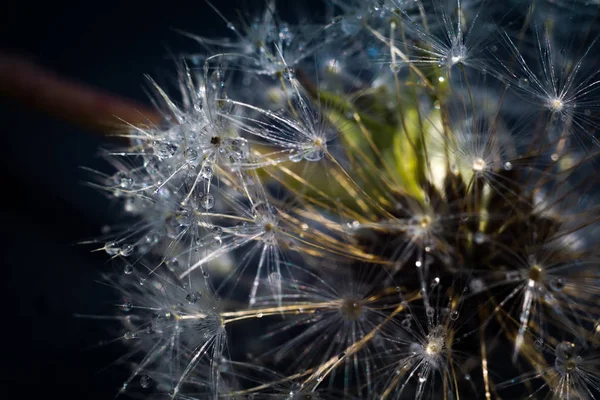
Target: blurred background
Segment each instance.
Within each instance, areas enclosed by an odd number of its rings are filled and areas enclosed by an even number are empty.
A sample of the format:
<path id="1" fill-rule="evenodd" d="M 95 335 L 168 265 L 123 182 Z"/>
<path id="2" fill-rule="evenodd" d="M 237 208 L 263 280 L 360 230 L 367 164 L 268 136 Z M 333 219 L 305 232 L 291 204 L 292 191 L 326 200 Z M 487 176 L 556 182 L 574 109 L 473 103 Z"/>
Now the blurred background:
<path id="1" fill-rule="evenodd" d="M 95 190 L 83 185 L 91 176 L 82 166 L 108 172 L 112 170 L 99 156 L 99 148 L 108 141 L 97 131 L 67 122 L 52 113 L 34 110 L 37 100 L 31 92 L 15 93 L 13 75 L 27 70 L 26 66 L 34 65 L 32 80 L 42 71 L 143 104 L 150 105 L 144 90 L 146 72 L 159 79 L 170 78 L 173 64 L 167 54 L 202 50 L 195 42 L 175 32 L 174 28 L 209 37 L 223 37 L 231 33 L 215 12 L 204 1 L 184 2 L 144 2 L 126 1 L 29 3 L 12 1 L 4 4 L 0 19 L 0 123 L 1 206 L 0 211 L 1 235 L 0 262 L 3 274 L 1 296 L 4 307 L 0 351 L 0 377 L 3 396 L 17 395 L 21 398 L 104 399 L 113 398 L 128 372 L 123 368 L 110 364 L 123 354 L 119 345 L 95 346 L 101 341 L 110 339 L 111 335 L 100 322 L 76 318 L 74 314 L 105 313 L 111 306 L 110 291 L 95 281 L 102 270 L 108 268 L 105 252 L 91 253 L 93 247 L 77 245 L 79 241 L 100 236 L 102 226 L 118 223 L 119 209 Z M 262 7 L 263 1 L 216 0 L 214 4 L 229 19 L 236 21 L 239 13 Z M 317 16 L 324 8 L 319 1 L 293 5 Z M 284 16 L 294 12 L 279 8 Z"/>

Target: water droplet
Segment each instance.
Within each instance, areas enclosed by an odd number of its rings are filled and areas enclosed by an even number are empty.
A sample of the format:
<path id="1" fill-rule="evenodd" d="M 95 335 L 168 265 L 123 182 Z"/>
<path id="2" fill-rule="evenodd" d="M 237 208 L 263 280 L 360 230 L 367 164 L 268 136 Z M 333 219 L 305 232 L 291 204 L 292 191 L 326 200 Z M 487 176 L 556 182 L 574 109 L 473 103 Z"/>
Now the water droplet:
<path id="1" fill-rule="evenodd" d="M 566 285 L 564 279 L 560 278 L 554 278 L 550 280 L 550 286 L 553 291 L 562 291 Z"/>
<path id="2" fill-rule="evenodd" d="M 293 68 L 288 66 L 289 67 L 285 67 L 283 71 L 283 75 L 284 79 L 288 80 L 292 80 L 295 79 L 295 72 Z"/>
<path id="3" fill-rule="evenodd" d="M 426 308 L 426 315 L 429 317 L 433 317 L 435 313 L 434 307 L 428 306 Z"/>
<path id="4" fill-rule="evenodd" d="M 108 255 L 113 256 L 118 254 L 120 250 L 120 248 L 116 242 L 108 242 L 104 245 L 104 249 Z"/>
<path id="5" fill-rule="evenodd" d="M 391 63 L 390 66 L 390 70 L 394 73 L 398 73 L 400 70 L 400 65 L 396 63 Z"/>
<path id="6" fill-rule="evenodd" d="M 480 244 L 482 244 L 485 240 L 485 235 L 481 232 L 476 232 L 474 236 L 474 239 L 475 243 Z"/>
<path id="7" fill-rule="evenodd" d="M 130 340 L 134 338 L 135 338 L 135 333 L 131 332 L 132 331 L 127 331 L 123 336 L 126 340 Z"/>
<path id="8" fill-rule="evenodd" d="M 211 193 L 206 193 L 201 197 L 200 202 L 203 208 L 207 210 L 209 210 L 213 208 L 214 204 L 214 197 Z"/>
<path id="9" fill-rule="evenodd" d="M 511 162 L 508 161 L 504 163 L 504 166 L 503 166 L 506 171 L 508 171 L 512 170 L 513 167 Z"/>
<path id="10" fill-rule="evenodd" d="M 194 148 L 188 147 L 186 150 L 186 158 L 189 163 L 196 161 L 198 157 L 198 152 Z"/>
<path id="11" fill-rule="evenodd" d="M 207 270 L 203 270 L 203 276 L 206 278 L 210 277 L 210 275 L 208 271 Z"/>
<path id="12" fill-rule="evenodd" d="M 246 160 L 249 156 L 250 152 L 250 148 L 249 144 L 247 140 L 243 138 L 236 138 L 230 141 L 230 154 L 234 161 L 238 162 Z"/>
<path id="13" fill-rule="evenodd" d="M 303 158 L 303 152 L 297 149 L 293 149 L 295 150 L 290 151 L 289 159 L 293 162 L 300 162 Z"/>
<path id="14" fill-rule="evenodd" d="M 237 30 L 236 29 L 235 25 L 230 22 L 227 23 L 227 28 L 233 31 Z"/>
<path id="15" fill-rule="evenodd" d="M 151 386 L 153 382 L 152 378 L 151 377 L 147 375 L 144 375 L 140 377 L 140 384 L 142 388 L 147 388 Z"/>
<path id="16" fill-rule="evenodd" d="M 453 310 L 450 314 L 450 319 L 454 321 L 456 321 L 459 317 L 459 311 L 457 310 Z"/>
<path id="17" fill-rule="evenodd" d="M 534 342 L 534 347 L 538 350 L 542 349 L 543 345 L 543 339 L 536 339 Z"/>
<path id="18" fill-rule="evenodd" d="M 128 275 L 132 274 L 133 270 L 133 268 L 130 264 L 126 264 L 124 267 L 124 272 L 127 276 Z"/>
<path id="19" fill-rule="evenodd" d="M 312 162 L 321 160 L 324 156 L 325 155 L 325 151 L 323 147 L 321 146 L 305 153 L 304 155 L 304 159 Z"/>
<path id="20" fill-rule="evenodd" d="M 258 312 L 260 313 L 256 314 L 257 319 L 258 318 L 262 318 L 263 317 L 263 313 L 262 312 Z"/>
<path id="21" fill-rule="evenodd" d="M 133 307 L 132 303 L 127 301 L 120 306 L 122 310 L 126 312 L 130 311 Z"/>
<path id="22" fill-rule="evenodd" d="M 189 304 L 193 304 L 197 303 L 198 299 L 201 297 L 201 293 L 200 292 L 196 292 L 194 293 L 190 293 L 186 296 L 186 300 L 187 300 Z"/>
<path id="23" fill-rule="evenodd" d="M 118 171 L 113 177 L 114 184 L 123 189 L 128 189 L 132 187 L 134 182 L 133 178 L 129 176 L 127 172 L 122 171 Z"/>
<path id="24" fill-rule="evenodd" d="M 412 323 L 410 318 L 405 318 L 407 319 L 402 320 L 401 324 L 404 329 L 407 330 L 411 330 L 411 323 Z"/>
<path id="25" fill-rule="evenodd" d="M 219 226 L 216 226 L 212 227 L 212 234 L 215 239 L 221 237 L 223 233 L 223 229 Z"/>
<path id="26" fill-rule="evenodd" d="M 212 178 L 213 174 L 213 168 L 209 165 L 205 165 L 201 168 L 200 173 L 200 177 L 206 180 L 210 180 Z"/>
<path id="27" fill-rule="evenodd" d="M 165 142 L 160 142 L 156 141 L 158 142 L 154 142 L 154 149 L 155 153 L 159 158 L 164 159 L 168 159 L 174 156 L 177 151 L 178 147 L 172 143 L 164 141 Z"/>
<path id="28" fill-rule="evenodd" d="M 553 161 L 557 161 L 559 159 L 559 155 L 557 153 L 553 153 L 551 156 L 551 160 Z"/>
<path id="29" fill-rule="evenodd" d="M 119 250 L 119 254 L 124 257 L 127 257 L 133 254 L 134 246 L 130 244 L 124 244 Z"/>

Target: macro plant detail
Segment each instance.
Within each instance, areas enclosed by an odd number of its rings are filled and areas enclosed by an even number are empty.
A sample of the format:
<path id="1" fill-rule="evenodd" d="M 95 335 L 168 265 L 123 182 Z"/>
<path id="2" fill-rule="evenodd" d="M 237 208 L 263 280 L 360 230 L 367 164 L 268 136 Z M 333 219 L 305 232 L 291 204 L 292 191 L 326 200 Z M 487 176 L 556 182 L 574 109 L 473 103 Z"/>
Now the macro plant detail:
<path id="1" fill-rule="evenodd" d="M 124 122 L 121 145 L 108 146 L 104 155 L 114 168 L 113 175 L 95 172 L 90 185 L 115 200 L 124 222 L 88 243 L 110 255 L 103 283 L 115 290 L 115 341 L 128 349 L 119 361 L 132 367 L 117 394 L 122 397 L 180 399 L 600 399 L 600 285 L 596 159 L 598 148 L 598 4 L 589 1 L 555 0 L 497 2 L 476 0 L 418 0 L 324 1 L 325 20 L 285 21 L 278 15 L 275 1 L 267 0 L 239 21 L 228 21 L 216 5 L 206 4 L 230 28 L 232 37 L 216 39 L 185 32 L 199 52 L 176 57 L 175 85 L 168 87 L 149 80 L 160 122 L 141 124 Z"/>

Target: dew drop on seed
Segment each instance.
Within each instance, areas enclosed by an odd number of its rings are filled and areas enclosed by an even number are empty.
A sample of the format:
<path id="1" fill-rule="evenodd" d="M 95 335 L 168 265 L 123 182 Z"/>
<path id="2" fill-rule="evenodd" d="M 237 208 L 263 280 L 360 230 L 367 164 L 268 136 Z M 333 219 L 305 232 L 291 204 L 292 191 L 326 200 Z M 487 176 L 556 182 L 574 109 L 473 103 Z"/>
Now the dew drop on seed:
<path id="1" fill-rule="evenodd" d="M 210 180 L 211 179 L 213 174 L 213 170 L 211 166 L 210 165 L 206 165 L 202 167 L 200 171 L 200 177 L 206 180 Z"/>
<path id="2" fill-rule="evenodd" d="M 155 147 L 154 147 L 156 154 L 159 158 L 164 159 L 172 158 L 175 154 L 177 151 L 177 146 L 168 142 L 155 142 Z"/>
<path id="3" fill-rule="evenodd" d="M 203 195 L 200 200 L 202 207 L 208 210 L 212 209 L 214 205 L 214 197 L 212 194 L 208 193 L 204 195 Z"/>
<path id="4" fill-rule="evenodd" d="M 551 289 L 554 291 L 561 291 L 563 290 L 565 286 L 565 282 L 564 279 L 560 278 L 553 278 L 555 279 L 551 279 L 550 284 Z"/>
<path id="5" fill-rule="evenodd" d="M 312 162 L 321 160 L 324 156 L 325 155 L 325 151 L 322 147 L 318 147 L 313 150 L 308 152 L 304 154 L 304 159 Z"/>
<path id="6" fill-rule="evenodd" d="M 113 256 L 119 253 L 120 249 L 120 248 L 116 242 L 108 242 L 104 245 L 104 249 L 108 255 Z"/>
<path id="7" fill-rule="evenodd" d="M 295 79 L 295 72 L 293 68 L 288 66 L 289 67 L 285 67 L 283 71 L 283 75 L 284 79 L 288 80 L 292 80 Z"/>
<path id="8" fill-rule="evenodd" d="M 134 181 L 127 173 L 123 171 L 119 171 L 114 175 L 113 179 L 115 184 L 121 188 L 126 189 L 130 189 L 133 185 Z"/>
<path id="9" fill-rule="evenodd" d="M 218 226 L 214 226 L 212 229 L 212 234 L 215 239 L 221 237 L 223 233 L 223 229 L 222 228 Z"/>
<path id="10" fill-rule="evenodd" d="M 187 158 L 186 156 L 188 162 L 193 162 L 197 160 L 198 156 L 198 152 L 194 149 L 190 147 L 186 151 Z"/>
<path id="11" fill-rule="evenodd" d="M 124 244 L 119 250 L 119 254 L 124 257 L 128 257 L 129 256 L 133 253 L 134 248 L 135 247 L 129 244 Z"/>
<path id="12" fill-rule="evenodd" d="M 485 240 L 485 235 L 481 232 L 476 232 L 474 236 L 474 240 L 476 244 L 482 244 Z"/>
<path id="13" fill-rule="evenodd" d="M 411 319 L 409 318 L 405 318 L 401 323 L 402 327 L 406 330 L 411 330 Z"/>
<path id="14" fill-rule="evenodd" d="M 128 275 L 132 274 L 133 270 L 133 267 L 129 264 L 128 264 L 124 266 L 124 272 L 127 276 Z"/>
<path id="15" fill-rule="evenodd" d="M 453 310 L 450 315 L 450 319 L 454 321 L 456 321 L 459 317 L 459 311 L 457 310 Z"/>
<path id="16" fill-rule="evenodd" d="M 299 149 L 295 149 L 291 151 L 290 150 L 289 160 L 293 162 L 300 162 L 303 158 L 303 156 L 302 151 L 298 150 Z"/>
<path id="17" fill-rule="evenodd" d="M 504 166 L 503 166 L 506 171 L 508 171 L 512 170 L 512 166 L 513 167 L 511 162 L 508 161 L 504 163 Z"/>
<path id="18" fill-rule="evenodd" d="M 147 375 L 144 375 L 140 377 L 140 384 L 142 388 L 147 388 L 151 386 L 153 381 L 151 377 Z"/>
<path id="19" fill-rule="evenodd" d="M 248 158 L 250 153 L 250 148 L 248 143 L 246 139 L 240 138 L 236 138 L 231 141 L 230 147 L 231 155 L 235 161 L 242 161 Z"/>
<path id="20" fill-rule="evenodd" d="M 196 292 L 194 293 L 190 293 L 186 296 L 186 300 L 187 300 L 189 304 L 193 304 L 197 303 L 198 299 L 201 297 L 201 293 L 200 292 Z"/>

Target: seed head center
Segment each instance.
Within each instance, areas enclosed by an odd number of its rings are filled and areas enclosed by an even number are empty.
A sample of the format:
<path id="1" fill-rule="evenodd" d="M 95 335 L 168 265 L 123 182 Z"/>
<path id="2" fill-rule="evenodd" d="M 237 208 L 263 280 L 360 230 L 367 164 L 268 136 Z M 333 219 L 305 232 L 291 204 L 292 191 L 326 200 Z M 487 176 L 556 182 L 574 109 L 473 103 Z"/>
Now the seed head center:
<path id="1" fill-rule="evenodd" d="M 350 320 L 356 320 L 360 318 L 362 314 L 363 309 L 362 305 L 359 301 L 352 299 L 344 300 L 341 309 L 343 315 Z"/>
<path id="2" fill-rule="evenodd" d="M 539 282 L 543 277 L 544 272 L 542 266 L 538 264 L 533 264 L 535 265 L 532 265 L 529 271 L 528 278 L 531 280 L 535 282 Z"/>
<path id="3" fill-rule="evenodd" d="M 473 171 L 478 172 L 482 172 L 485 167 L 485 160 L 484 160 L 481 158 L 477 158 L 473 161 L 472 166 Z"/>

